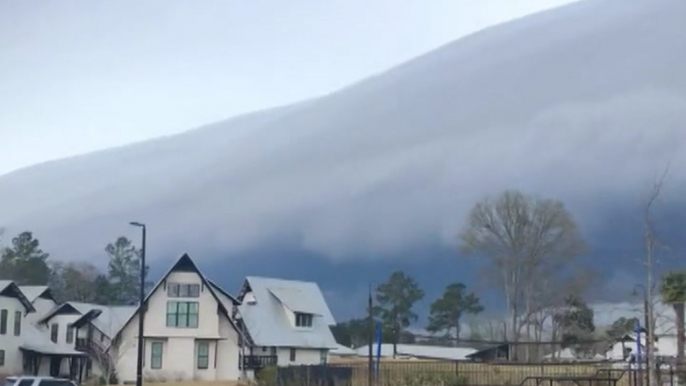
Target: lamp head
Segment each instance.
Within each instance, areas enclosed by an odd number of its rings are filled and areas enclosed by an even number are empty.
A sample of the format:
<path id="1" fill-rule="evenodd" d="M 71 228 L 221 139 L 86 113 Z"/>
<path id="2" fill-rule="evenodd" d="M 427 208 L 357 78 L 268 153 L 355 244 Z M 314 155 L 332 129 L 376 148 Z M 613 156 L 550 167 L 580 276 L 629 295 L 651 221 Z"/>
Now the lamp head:
<path id="1" fill-rule="evenodd" d="M 145 224 L 143 224 L 139 222 L 130 222 L 130 225 L 140 227 L 145 227 Z"/>

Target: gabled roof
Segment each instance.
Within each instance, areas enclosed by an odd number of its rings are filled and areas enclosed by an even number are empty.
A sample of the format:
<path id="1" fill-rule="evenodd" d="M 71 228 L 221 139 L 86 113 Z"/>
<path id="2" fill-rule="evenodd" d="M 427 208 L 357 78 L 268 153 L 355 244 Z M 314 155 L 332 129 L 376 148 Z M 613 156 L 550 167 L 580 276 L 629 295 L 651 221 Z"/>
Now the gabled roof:
<path id="1" fill-rule="evenodd" d="M 85 356 L 86 354 L 64 344 L 57 344 L 52 342 L 47 335 L 41 332 L 32 325 L 28 324 L 22 327 L 22 343 L 19 348 L 26 351 L 31 351 L 51 355 Z"/>
<path id="2" fill-rule="evenodd" d="M 220 294 L 224 296 L 225 297 L 227 301 L 227 305 L 230 304 L 233 306 L 237 306 L 241 304 L 241 302 L 239 301 L 233 296 L 224 290 L 214 282 L 212 280 L 208 279 L 207 278 L 208 283 L 213 287 L 213 289 L 217 291 L 218 295 Z"/>
<path id="3" fill-rule="evenodd" d="M 194 272 L 198 274 L 205 286 L 218 303 L 219 307 L 228 319 L 233 328 L 241 335 L 241 332 L 237 327 L 231 317 L 231 308 L 226 307 L 230 305 L 225 301 L 222 301 L 216 289 L 215 290 L 216 285 L 212 285 L 206 277 L 199 270 L 188 254 L 183 254 L 179 259 L 157 283 L 144 299 L 143 305 L 147 305 L 150 298 L 159 288 L 171 273 L 177 271 Z M 134 307 L 134 311 L 125 321 L 118 330 L 115 335 L 120 333 L 140 311 L 141 307 Z"/>
<path id="4" fill-rule="evenodd" d="M 83 315 L 72 324 L 74 327 L 79 328 L 89 322 L 108 337 L 113 337 L 118 333 L 126 322 L 136 310 L 137 306 L 101 306 L 97 305 Z"/>
<path id="5" fill-rule="evenodd" d="M 83 303 L 79 302 L 66 302 L 56 306 L 51 310 L 42 318 L 37 323 L 46 323 L 55 316 L 62 314 L 76 314 L 83 315 L 95 308 L 104 307 L 96 304 Z"/>
<path id="6" fill-rule="evenodd" d="M 7 280 L 0 280 L 0 296 L 13 297 L 18 299 L 24 306 L 27 312 L 34 312 L 35 310 L 31 302 L 21 290 L 13 281 Z"/>
<path id="7" fill-rule="evenodd" d="M 43 298 L 52 300 L 56 302 L 56 300 L 53 295 L 52 292 L 48 286 L 19 286 L 21 290 L 29 300 L 32 304 L 37 298 Z"/>
<path id="8" fill-rule="evenodd" d="M 316 283 L 299 281 L 257 277 L 247 277 L 243 287 L 243 291 L 238 300 L 242 300 L 248 288 L 255 297 L 255 302 L 243 302 L 238 308 L 241 317 L 253 344 L 263 346 L 314 348 L 326 348 L 335 349 L 337 345 L 329 327 L 335 324 L 334 319 L 319 287 Z M 294 327 L 289 320 L 284 308 L 294 312 L 301 312 L 314 314 L 312 328 L 303 329 Z"/>

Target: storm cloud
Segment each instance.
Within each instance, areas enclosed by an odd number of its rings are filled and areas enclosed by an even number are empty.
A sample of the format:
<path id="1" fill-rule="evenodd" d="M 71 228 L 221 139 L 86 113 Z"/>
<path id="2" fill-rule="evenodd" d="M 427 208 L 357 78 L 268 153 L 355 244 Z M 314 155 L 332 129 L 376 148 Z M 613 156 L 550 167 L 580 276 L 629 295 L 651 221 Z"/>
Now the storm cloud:
<path id="1" fill-rule="evenodd" d="M 177 135 L 33 167 L 0 177 L 0 218 L 10 234 L 27 228 L 36 232 L 47 250 L 61 259 L 86 259 L 101 252 L 104 244 L 121 234 L 132 234 L 127 221 L 145 221 L 150 229 L 151 258 L 168 258 L 186 250 L 198 258 L 229 259 L 265 245 L 279 245 L 312 253 L 334 261 L 381 258 L 436 244 L 450 249 L 469 209 L 478 199 L 510 188 L 565 201 L 588 234 L 606 225 L 603 210 L 618 200 L 638 203 L 654 179 L 668 163 L 672 165 L 665 200 L 678 201 L 683 195 L 686 159 L 686 76 L 685 3 L 678 0 L 589 0 L 492 28 L 455 42 L 384 73 L 327 96 L 276 109 L 246 115 Z"/>

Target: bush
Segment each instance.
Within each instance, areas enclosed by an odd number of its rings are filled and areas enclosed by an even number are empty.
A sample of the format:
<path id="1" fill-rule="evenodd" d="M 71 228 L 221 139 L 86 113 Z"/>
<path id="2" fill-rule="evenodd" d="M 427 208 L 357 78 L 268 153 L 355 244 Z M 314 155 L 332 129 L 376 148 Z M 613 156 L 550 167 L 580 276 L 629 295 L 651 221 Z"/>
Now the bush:
<path id="1" fill-rule="evenodd" d="M 278 381 L 277 380 L 278 370 L 276 366 L 268 366 L 259 370 L 255 373 L 255 377 L 257 382 L 260 386 L 277 386 Z"/>
<path id="2" fill-rule="evenodd" d="M 418 372 L 405 375 L 401 381 L 401 386 L 463 386 L 467 384 L 466 378 L 457 375 L 453 373 Z"/>

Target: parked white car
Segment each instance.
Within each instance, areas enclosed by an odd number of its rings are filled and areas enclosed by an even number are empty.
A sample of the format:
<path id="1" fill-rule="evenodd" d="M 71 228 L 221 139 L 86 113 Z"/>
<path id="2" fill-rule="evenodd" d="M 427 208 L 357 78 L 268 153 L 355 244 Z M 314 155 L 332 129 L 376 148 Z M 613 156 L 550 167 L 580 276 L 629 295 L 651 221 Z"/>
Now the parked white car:
<path id="1" fill-rule="evenodd" d="M 66 379 L 57 378 L 49 377 L 41 377 L 22 376 L 18 377 L 7 377 L 4 382 L 3 386 L 77 386 L 73 381 Z"/>

